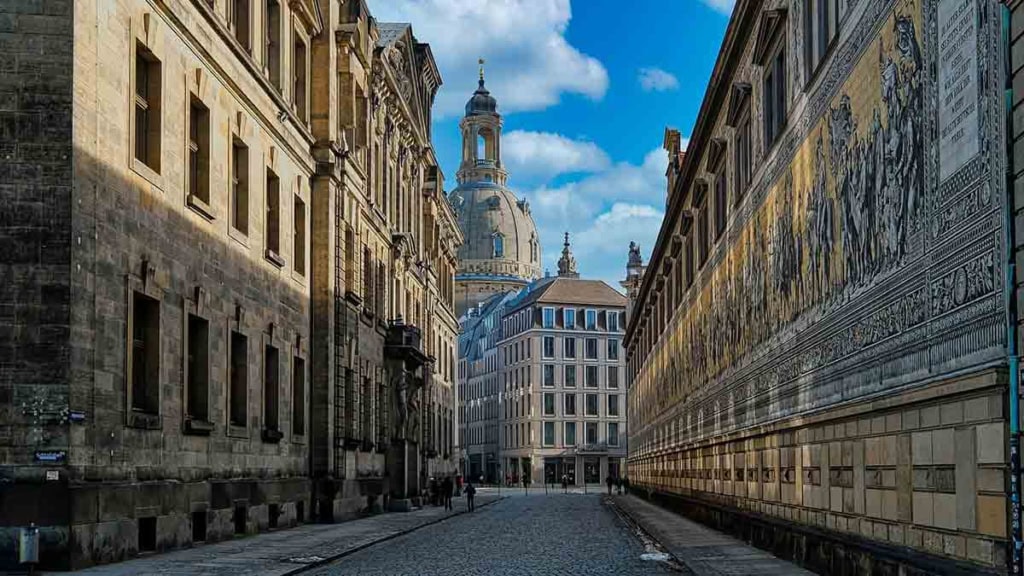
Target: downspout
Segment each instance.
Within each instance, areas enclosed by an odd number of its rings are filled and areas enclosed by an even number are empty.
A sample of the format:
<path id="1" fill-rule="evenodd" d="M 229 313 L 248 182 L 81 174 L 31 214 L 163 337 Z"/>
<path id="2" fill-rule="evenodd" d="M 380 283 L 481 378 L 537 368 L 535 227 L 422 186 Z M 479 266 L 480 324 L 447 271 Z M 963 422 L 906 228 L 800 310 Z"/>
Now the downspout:
<path id="1" fill-rule="evenodd" d="M 1011 12 L 1007 2 L 1000 5 L 1001 15 L 1001 38 L 1004 62 L 1004 97 L 1006 166 L 1005 177 L 1006 181 L 1005 238 L 1006 263 L 1004 285 L 1004 294 L 1007 317 L 1007 355 L 1009 370 L 1009 420 L 1010 480 L 1008 486 L 1008 500 L 1010 504 L 1010 574 L 1022 575 L 1021 507 L 1020 502 L 1019 359 L 1017 353 L 1017 315 L 1015 293 L 1015 267 L 1014 194 L 1013 113 L 1012 58 L 1010 37 L 1011 23 Z"/>

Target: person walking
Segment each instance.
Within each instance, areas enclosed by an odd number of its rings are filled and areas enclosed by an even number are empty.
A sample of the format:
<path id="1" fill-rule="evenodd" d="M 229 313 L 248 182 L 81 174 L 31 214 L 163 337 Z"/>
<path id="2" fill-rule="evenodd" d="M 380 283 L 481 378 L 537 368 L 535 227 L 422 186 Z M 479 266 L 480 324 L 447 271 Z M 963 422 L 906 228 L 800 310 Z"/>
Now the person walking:
<path id="1" fill-rule="evenodd" d="M 608 496 L 612 494 L 612 487 L 614 482 L 612 476 L 609 474 L 606 478 L 606 483 L 608 492 Z"/>
<path id="2" fill-rule="evenodd" d="M 620 476 L 616 476 L 614 481 L 616 489 L 616 494 L 621 495 L 622 493 L 622 486 L 623 484 L 622 479 Z"/>
<path id="3" fill-rule="evenodd" d="M 467 482 L 465 488 L 465 492 L 467 500 L 467 507 L 470 512 L 474 511 L 475 507 L 474 499 L 475 495 L 476 489 L 471 482 Z"/>
<path id="4" fill-rule="evenodd" d="M 628 476 L 623 477 L 623 487 L 626 494 L 628 495 L 629 489 L 629 485 L 630 485 Z"/>
<path id="5" fill-rule="evenodd" d="M 561 478 L 561 482 L 563 490 L 563 493 L 567 493 L 568 481 L 568 476 L 567 474 L 563 474 Z"/>
<path id="6" fill-rule="evenodd" d="M 446 510 L 453 510 L 452 499 L 454 485 L 451 476 L 447 476 L 443 479 L 441 488 L 443 503 Z"/>

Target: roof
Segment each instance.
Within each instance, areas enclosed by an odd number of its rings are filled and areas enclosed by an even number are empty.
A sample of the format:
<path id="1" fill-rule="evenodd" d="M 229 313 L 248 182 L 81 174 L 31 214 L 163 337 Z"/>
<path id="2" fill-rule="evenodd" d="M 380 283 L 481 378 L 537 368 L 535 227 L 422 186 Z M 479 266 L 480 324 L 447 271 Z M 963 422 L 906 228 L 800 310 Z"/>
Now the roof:
<path id="1" fill-rule="evenodd" d="M 561 277 L 546 277 L 532 284 L 525 290 L 521 298 L 507 306 L 507 312 L 511 312 L 533 303 L 546 304 L 561 304 L 603 306 L 612 307 L 626 307 L 626 297 L 603 281 Z"/>
<path id="2" fill-rule="evenodd" d="M 377 26 L 379 33 L 379 37 L 377 43 L 377 47 L 384 47 L 389 45 L 401 37 L 410 26 L 410 23 L 378 23 Z"/>
<path id="3" fill-rule="evenodd" d="M 471 361 L 479 358 L 480 354 L 475 344 L 479 339 L 487 336 L 487 330 L 486 323 L 482 321 L 513 296 L 515 292 L 502 292 L 493 295 L 479 304 L 479 308 L 475 307 L 473 309 L 478 311 L 471 316 L 467 313 L 464 318 L 458 341 L 459 345 L 459 357 Z"/>

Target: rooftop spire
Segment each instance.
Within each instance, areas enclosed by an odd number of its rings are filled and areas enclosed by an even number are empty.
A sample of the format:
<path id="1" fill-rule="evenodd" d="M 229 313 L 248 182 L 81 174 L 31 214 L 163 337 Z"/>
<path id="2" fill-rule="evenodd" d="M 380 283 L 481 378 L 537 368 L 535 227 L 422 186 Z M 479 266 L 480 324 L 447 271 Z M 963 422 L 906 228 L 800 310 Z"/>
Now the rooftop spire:
<path id="1" fill-rule="evenodd" d="M 479 68 L 479 85 L 482 87 L 484 84 L 484 67 L 485 61 L 482 57 L 478 60 Z"/>
<path id="2" fill-rule="evenodd" d="M 569 238 L 569 233 L 565 231 L 565 238 L 561 257 L 558 262 L 558 276 L 570 278 L 579 278 L 576 260 L 572 253 Z"/>

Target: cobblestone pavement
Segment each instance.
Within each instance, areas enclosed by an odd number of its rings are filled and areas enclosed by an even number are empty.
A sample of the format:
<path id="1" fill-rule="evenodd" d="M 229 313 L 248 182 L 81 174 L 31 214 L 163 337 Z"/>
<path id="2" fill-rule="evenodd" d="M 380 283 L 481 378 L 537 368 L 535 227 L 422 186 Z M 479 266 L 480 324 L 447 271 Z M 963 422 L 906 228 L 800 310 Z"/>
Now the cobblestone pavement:
<path id="1" fill-rule="evenodd" d="M 503 489 L 501 501 L 482 509 L 357 552 L 309 573 L 324 576 L 356 575 L 365 576 L 487 576 L 518 575 L 549 576 L 575 575 L 654 576 L 680 574 L 663 562 L 640 560 L 646 549 L 609 508 L 603 505 L 598 494 L 544 494 L 543 490 L 531 489 L 528 496 L 519 491 Z"/>

